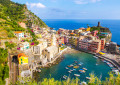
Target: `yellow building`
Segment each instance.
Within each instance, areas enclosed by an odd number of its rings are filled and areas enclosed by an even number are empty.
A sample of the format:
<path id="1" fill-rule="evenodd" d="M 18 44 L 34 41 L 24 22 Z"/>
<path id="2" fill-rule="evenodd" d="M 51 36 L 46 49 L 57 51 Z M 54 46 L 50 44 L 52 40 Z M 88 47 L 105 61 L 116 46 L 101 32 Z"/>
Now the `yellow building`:
<path id="1" fill-rule="evenodd" d="M 20 53 L 19 55 L 18 53 L 18 60 L 20 65 L 24 64 L 28 64 L 28 55 L 27 57 L 24 53 Z"/>
<path id="2" fill-rule="evenodd" d="M 86 31 L 90 31 L 91 28 L 89 26 L 87 29 L 86 27 Z"/>
<path id="3" fill-rule="evenodd" d="M 37 34 L 37 37 L 42 38 L 42 35 L 41 34 Z"/>
<path id="4" fill-rule="evenodd" d="M 70 39 L 69 37 L 69 42 L 70 44 L 75 46 L 76 47 L 77 47 L 77 43 L 78 39 L 77 37 L 71 37 Z"/>

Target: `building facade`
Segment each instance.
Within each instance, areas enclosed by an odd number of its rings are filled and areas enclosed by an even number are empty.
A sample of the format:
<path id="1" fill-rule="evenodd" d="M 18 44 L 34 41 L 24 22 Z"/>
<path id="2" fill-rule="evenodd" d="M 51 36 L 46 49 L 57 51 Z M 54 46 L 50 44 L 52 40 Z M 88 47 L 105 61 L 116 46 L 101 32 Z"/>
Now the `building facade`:
<path id="1" fill-rule="evenodd" d="M 14 31 L 14 35 L 19 39 L 17 40 L 22 40 L 20 39 L 24 38 L 24 33 L 20 31 L 16 31 L 15 33 Z"/>
<path id="2" fill-rule="evenodd" d="M 57 53 L 59 52 L 59 48 L 55 46 L 51 46 L 47 48 L 43 51 L 43 53 L 44 57 L 48 59 L 47 60 L 48 62 L 52 61 Z"/>

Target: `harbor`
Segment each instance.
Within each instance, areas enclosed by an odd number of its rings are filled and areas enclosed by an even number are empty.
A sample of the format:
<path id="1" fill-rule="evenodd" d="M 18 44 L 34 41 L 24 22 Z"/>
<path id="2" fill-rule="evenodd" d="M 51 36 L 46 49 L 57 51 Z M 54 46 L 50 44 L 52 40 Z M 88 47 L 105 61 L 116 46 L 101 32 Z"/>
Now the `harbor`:
<path id="1" fill-rule="evenodd" d="M 85 81 L 89 80 L 90 74 L 93 73 L 100 78 L 101 77 L 103 81 L 106 78 L 104 77 L 109 77 L 108 72 L 111 72 L 112 71 L 110 67 L 105 63 L 98 58 L 95 58 L 93 57 L 94 55 L 82 52 L 80 53 L 66 54 L 64 55 L 64 59 L 58 64 L 52 66 L 48 68 L 41 68 L 41 73 L 37 73 L 41 76 L 38 79 L 38 81 L 42 80 L 44 78 L 54 78 L 56 80 L 64 80 L 68 78 L 68 77 L 70 78 L 74 78 L 78 77 L 81 80 Z M 102 70 L 105 69 L 104 71 Z"/>

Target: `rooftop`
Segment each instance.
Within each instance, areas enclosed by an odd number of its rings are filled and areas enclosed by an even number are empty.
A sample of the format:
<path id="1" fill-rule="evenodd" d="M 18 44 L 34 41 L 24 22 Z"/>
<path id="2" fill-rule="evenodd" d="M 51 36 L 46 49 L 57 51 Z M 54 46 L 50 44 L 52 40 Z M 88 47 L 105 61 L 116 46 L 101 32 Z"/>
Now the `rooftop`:
<path id="1" fill-rule="evenodd" d="M 49 51 L 47 52 L 49 52 L 56 50 L 58 48 L 55 46 L 51 46 L 45 49 Z M 53 50 L 53 49 L 54 49 L 55 50 Z"/>
<path id="2" fill-rule="evenodd" d="M 24 33 L 21 31 L 16 31 L 13 33 Z"/>

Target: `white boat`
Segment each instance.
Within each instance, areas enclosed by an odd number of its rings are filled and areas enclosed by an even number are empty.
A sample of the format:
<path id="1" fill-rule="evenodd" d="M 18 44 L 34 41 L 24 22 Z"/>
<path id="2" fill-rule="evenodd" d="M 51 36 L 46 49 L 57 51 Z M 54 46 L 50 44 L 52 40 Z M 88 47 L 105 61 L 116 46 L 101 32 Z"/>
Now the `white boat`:
<path id="1" fill-rule="evenodd" d="M 83 82 L 80 83 L 80 85 L 87 85 L 87 83 L 83 81 Z"/>
<path id="2" fill-rule="evenodd" d="M 97 59 L 99 57 L 94 56 L 93 57 Z"/>
<path id="3" fill-rule="evenodd" d="M 76 69 L 73 69 L 73 71 L 76 71 Z"/>
<path id="4" fill-rule="evenodd" d="M 70 73 L 71 73 L 71 71 L 67 71 Z"/>
<path id="5" fill-rule="evenodd" d="M 86 77 L 86 79 L 90 80 L 90 77 Z"/>
<path id="6" fill-rule="evenodd" d="M 62 77 L 65 79 L 67 79 L 67 76 L 65 75 Z"/>
<path id="7" fill-rule="evenodd" d="M 72 71 L 74 70 L 69 70 Z"/>
<path id="8" fill-rule="evenodd" d="M 110 68 L 113 70 L 119 70 L 116 68 Z"/>
<path id="9" fill-rule="evenodd" d="M 81 75 L 77 74 L 75 74 L 73 75 L 79 77 Z"/>
<path id="10" fill-rule="evenodd" d="M 116 70 L 112 70 L 116 75 L 120 74 L 119 70 L 118 69 Z"/>
<path id="11" fill-rule="evenodd" d="M 70 66 L 75 66 L 71 64 Z"/>
<path id="12" fill-rule="evenodd" d="M 108 65 L 111 67 L 113 67 L 113 65 Z"/>
<path id="13" fill-rule="evenodd" d="M 88 69 L 84 68 L 82 69 L 86 70 Z"/>
<path id="14" fill-rule="evenodd" d="M 105 62 L 108 62 L 104 60 L 103 62 L 107 63 Z"/>
<path id="15" fill-rule="evenodd" d="M 65 67 L 65 69 L 70 69 L 66 67 Z"/>

